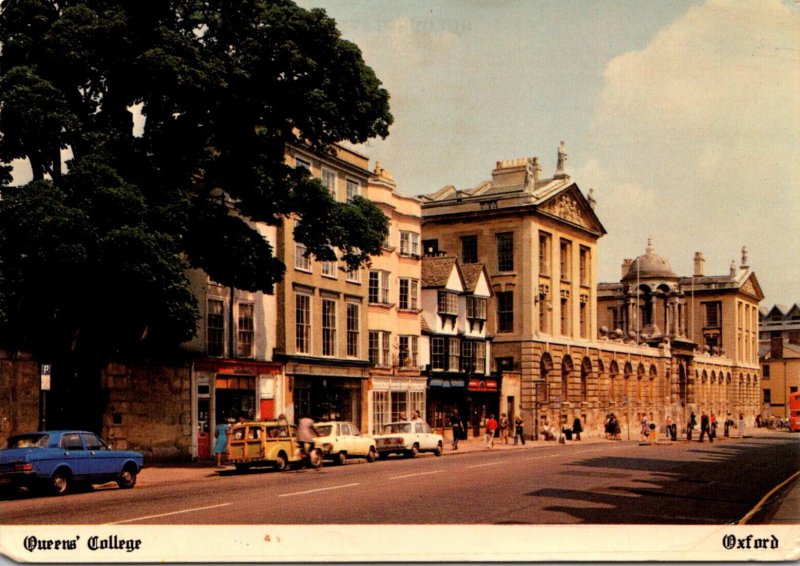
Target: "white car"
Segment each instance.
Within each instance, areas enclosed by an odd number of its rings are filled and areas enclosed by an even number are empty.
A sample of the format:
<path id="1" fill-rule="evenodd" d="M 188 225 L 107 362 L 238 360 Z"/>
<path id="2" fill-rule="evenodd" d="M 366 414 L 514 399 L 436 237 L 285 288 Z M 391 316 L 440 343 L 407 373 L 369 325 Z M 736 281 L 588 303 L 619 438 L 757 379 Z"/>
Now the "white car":
<path id="1" fill-rule="evenodd" d="M 356 425 L 350 422 L 334 421 L 316 423 L 314 426 L 319 436 L 315 440 L 315 446 L 321 449 L 325 459 L 332 460 L 338 464 L 344 464 L 349 457 L 359 457 L 364 458 L 369 462 L 373 462 L 377 456 L 375 440 L 370 436 L 361 434 Z"/>
<path id="2" fill-rule="evenodd" d="M 384 459 L 393 453 L 402 454 L 413 459 L 419 452 L 432 452 L 437 456 L 441 456 L 443 452 L 443 437 L 432 431 L 428 424 L 422 421 L 407 421 L 384 424 L 380 434 L 374 436 L 379 458 Z"/>

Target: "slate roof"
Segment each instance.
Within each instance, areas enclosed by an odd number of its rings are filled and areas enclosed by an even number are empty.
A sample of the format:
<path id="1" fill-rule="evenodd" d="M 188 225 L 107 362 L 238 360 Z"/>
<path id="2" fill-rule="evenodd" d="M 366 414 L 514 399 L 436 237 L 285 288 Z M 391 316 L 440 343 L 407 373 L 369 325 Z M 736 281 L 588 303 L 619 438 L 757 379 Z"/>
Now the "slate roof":
<path id="1" fill-rule="evenodd" d="M 465 284 L 465 290 L 469 292 L 474 292 L 474 291 L 485 266 L 481 263 L 476 263 L 474 264 L 461 264 L 461 269 Z"/>

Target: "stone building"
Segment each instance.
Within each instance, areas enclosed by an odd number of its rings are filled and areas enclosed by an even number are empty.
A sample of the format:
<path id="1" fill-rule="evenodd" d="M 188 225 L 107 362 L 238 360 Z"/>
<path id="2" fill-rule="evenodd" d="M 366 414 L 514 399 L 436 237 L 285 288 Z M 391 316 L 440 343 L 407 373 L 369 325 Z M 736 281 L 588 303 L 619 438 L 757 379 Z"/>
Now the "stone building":
<path id="1" fill-rule="evenodd" d="M 744 264 L 728 276 L 679 278 L 652 251 L 629 263 L 620 284 L 600 285 L 597 280 L 598 241 L 606 232 L 595 212 L 591 189 L 586 197 L 565 169 L 566 153 L 562 142 L 554 175 L 543 178 L 537 157 L 498 162 L 490 179 L 463 191 L 449 185 L 435 193 L 421 196 L 425 245 L 460 257 L 464 261 L 485 263 L 494 293 L 494 315 L 488 318 L 489 333 L 493 335 L 493 367 L 503 380 L 519 384 L 513 395 L 505 392 L 497 409 L 522 415 L 528 432 L 536 434 L 542 425 L 557 425 L 581 418 L 588 433 L 600 433 L 606 413 L 615 412 L 624 427 L 637 428 L 641 414 L 662 423 L 667 414 L 683 423 L 691 410 L 737 411 L 751 416 L 756 408 L 759 373 L 755 347 L 757 302 L 763 297 L 754 274 Z M 653 278 L 647 282 L 648 293 L 631 282 L 630 267 L 635 265 L 640 280 L 645 267 Z M 686 291 L 696 295 L 687 305 Z"/>
<path id="2" fill-rule="evenodd" d="M 790 394 L 797 392 L 800 385 L 800 305 L 795 304 L 788 308 L 777 304 L 760 312 L 759 322 L 760 336 L 760 360 L 762 372 L 761 391 L 761 416 L 767 418 L 771 416 L 782 418 L 789 417 L 788 399 Z"/>
<path id="3" fill-rule="evenodd" d="M 421 226 L 420 204 L 416 198 L 399 195 L 391 175 L 377 163 L 373 175 L 369 180 L 366 197 L 379 207 L 389 219 L 389 234 L 381 256 L 373 257 L 368 273 L 368 307 L 367 316 L 369 331 L 368 354 L 370 369 L 367 433 L 378 433 L 384 423 L 396 421 L 402 413 L 409 416 L 417 409 L 425 418 L 427 379 L 420 371 L 423 366 L 424 353 L 421 349 L 421 303 L 420 286 L 422 265 L 420 244 Z"/>
<path id="4" fill-rule="evenodd" d="M 286 415 L 295 420 L 307 414 L 316 420 L 331 419 L 350 420 L 362 429 L 368 421 L 369 389 L 368 275 L 364 269 L 348 271 L 343 262 L 320 262 L 307 257 L 305 247 L 293 240 L 294 218 L 286 218 L 278 229 L 276 254 L 287 266 L 283 281 L 277 287 L 277 328 L 274 360 L 284 364 Z M 303 147 L 287 147 L 286 164 L 308 169 L 326 185 L 337 200 L 343 200 L 365 194 L 372 174 L 367 168 L 369 159 L 357 152 L 337 146 L 334 155 L 317 155 Z"/>

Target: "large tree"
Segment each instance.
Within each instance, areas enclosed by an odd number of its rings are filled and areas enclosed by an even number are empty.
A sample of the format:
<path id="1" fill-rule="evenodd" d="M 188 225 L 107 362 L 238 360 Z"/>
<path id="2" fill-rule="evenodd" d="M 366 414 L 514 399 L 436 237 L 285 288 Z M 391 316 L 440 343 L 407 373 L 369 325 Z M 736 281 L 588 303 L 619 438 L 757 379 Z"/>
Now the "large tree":
<path id="1" fill-rule="evenodd" d="M 289 0 L 4 0 L 0 12 L 0 162 L 7 164 L 0 171 L 0 336 L 2 346 L 52 357 L 102 362 L 114 356 L 133 356 L 173 348 L 195 332 L 197 307 L 184 274 L 187 266 L 203 268 L 214 280 L 242 289 L 270 292 L 285 270 L 269 245 L 252 227 L 253 221 L 277 225 L 290 214 L 298 219 L 294 236 L 320 259 L 331 259 L 336 251 L 353 268 L 378 252 L 387 230 L 386 219 L 369 201 L 335 202 L 318 180 L 283 163 L 286 144 L 301 144 L 323 154 L 339 141 L 358 143 L 387 134 L 391 121 L 388 96 L 356 45 L 343 39 L 333 20 L 321 10 L 303 10 Z M 7 163 L 25 157 L 34 173 L 31 183 L 12 187 Z M 144 119 L 144 129 L 133 128 L 137 111 Z"/>

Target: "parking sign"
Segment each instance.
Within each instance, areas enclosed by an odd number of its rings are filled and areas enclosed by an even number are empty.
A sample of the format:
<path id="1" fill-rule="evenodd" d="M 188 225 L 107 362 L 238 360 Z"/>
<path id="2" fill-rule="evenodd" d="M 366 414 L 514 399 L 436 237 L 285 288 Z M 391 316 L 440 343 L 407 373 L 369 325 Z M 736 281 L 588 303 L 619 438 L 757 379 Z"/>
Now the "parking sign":
<path id="1" fill-rule="evenodd" d="M 41 390 L 45 391 L 49 391 L 51 387 L 51 364 L 42 364 L 41 369 Z"/>

